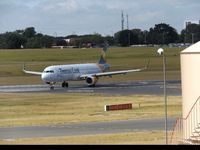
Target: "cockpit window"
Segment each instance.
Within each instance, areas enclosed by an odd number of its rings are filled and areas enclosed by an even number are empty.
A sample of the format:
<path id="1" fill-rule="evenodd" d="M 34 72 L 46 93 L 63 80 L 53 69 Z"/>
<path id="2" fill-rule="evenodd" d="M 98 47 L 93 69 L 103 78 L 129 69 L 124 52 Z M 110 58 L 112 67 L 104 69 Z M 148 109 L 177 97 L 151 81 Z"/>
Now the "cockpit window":
<path id="1" fill-rule="evenodd" d="M 46 70 L 48 71 L 44 71 L 44 73 L 54 73 L 54 71 L 52 70 Z"/>

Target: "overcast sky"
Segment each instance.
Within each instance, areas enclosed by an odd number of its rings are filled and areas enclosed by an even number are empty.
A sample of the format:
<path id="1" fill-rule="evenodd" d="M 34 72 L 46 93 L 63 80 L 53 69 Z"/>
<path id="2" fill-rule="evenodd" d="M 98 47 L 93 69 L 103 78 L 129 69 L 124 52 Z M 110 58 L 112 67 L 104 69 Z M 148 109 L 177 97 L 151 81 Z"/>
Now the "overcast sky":
<path id="1" fill-rule="evenodd" d="M 124 10 L 124 15 L 129 14 L 129 29 L 138 28 L 145 30 L 149 30 L 150 27 L 154 27 L 155 24 L 162 23 L 166 23 L 177 29 L 179 33 L 184 27 L 184 22 L 188 20 L 196 21 L 200 20 L 200 0 L 0 0 L 0 33 L 3 33 L 7 31 L 14 31 L 18 29 L 24 29 L 27 27 L 35 27 L 36 31 L 53 36 L 65 36 L 71 34 L 76 34 L 80 35 L 85 34 L 91 34 L 95 32 L 102 34 L 103 36 L 107 35 L 111 35 L 117 31 L 121 30 L 121 11 Z M 126 21 L 125 23 L 125 29 L 127 26 Z"/>

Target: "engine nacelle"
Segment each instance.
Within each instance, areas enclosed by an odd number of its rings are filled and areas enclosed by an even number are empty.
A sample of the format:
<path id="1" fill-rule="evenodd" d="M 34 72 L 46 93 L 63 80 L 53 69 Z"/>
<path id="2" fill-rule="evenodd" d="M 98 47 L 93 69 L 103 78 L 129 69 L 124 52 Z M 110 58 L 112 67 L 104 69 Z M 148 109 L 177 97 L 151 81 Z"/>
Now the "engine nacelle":
<path id="1" fill-rule="evenodd" d="M 86 83 L 89 85 L 95 85 L 97 83 L 98 79 L 99 78 L 91 76 L 86 78 Z"/>

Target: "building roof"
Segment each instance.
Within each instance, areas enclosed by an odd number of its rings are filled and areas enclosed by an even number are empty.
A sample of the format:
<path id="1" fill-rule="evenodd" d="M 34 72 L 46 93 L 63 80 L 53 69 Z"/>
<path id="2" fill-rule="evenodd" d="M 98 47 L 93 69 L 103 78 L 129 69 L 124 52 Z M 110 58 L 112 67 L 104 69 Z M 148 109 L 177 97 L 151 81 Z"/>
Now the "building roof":
<path id="1" fill-rule="evenodd" d="M 187 48 L 180 53 L 200 53 L 200 41 L 196 43 Z"/>

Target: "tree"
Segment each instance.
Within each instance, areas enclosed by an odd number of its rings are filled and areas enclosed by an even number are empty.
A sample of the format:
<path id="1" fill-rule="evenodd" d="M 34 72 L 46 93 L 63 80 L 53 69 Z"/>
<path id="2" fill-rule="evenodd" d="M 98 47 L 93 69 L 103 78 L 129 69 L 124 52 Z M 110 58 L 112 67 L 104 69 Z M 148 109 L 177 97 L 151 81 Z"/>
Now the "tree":
<path id="1" fill-rule="evenodd" d="M 122 30 L 124 31 L 120 31 L 114 34 L 114 37 L 117 43 L 118 43 L 122 46 L 124 47 L 129 45 L 130 41 L 129 42 L 130 38 L 130 32 L 132 31 L 128 30 Z"/>
<path id="2" fill-rule="evenodd" d="M 135 41 L 134 39 L 133 44 L 144 44 L 144 38 L 143 31 L 140 29 L 133 29 L 132 32 L 135 38 L 134 37 Z"/>
<path id="3" fill-rule="evenodd" d="M 148 34 L 148 43 L 153 44 L 166 44 L 173 43 L 177 42 L 178 38 L 178 34 L 176 30 L 177 29 L 175 29 L 169 25 L 164 23 L 160 23 L 162 24 L 156 24 L 154 28 L 150 28 L 150 30 Z"/>
<path id="4" fill-rule="evenodd" d="M 105 39 L 104 40 L 108 42 L 109 45 L 114 45 L 115 43 L 114 37 L 112 36 L 107 36 L 103 38 Z"/>
<path id="5" fill-rule="evenodd" d="M 104 41 L 104 37 L 101 36 L 101 34 L 95 33 L 93 34 L 86 35 L 76 36 L 78 35 L 74 36 L 68 36 L 69 39 L 70 37 L 70 41 L 69 45 L 79 47 L 89 47 L 100 46 Z"/>
<path id="6" fill-rule="evenodd" d="M 61 39 L 56 39 L 56 46 L 67 46 L 67 42 L 65 40 Z"/>
<path id="7" fill-rule="evenodd" d="M 42 46 L 41 47 L 41 42 L 39 37 L 33 37 L 28 39 L 25 47 L 28 48 L 41 48 Z"/>
<path id="8" fill-rule="evenodd" d="M 52 45 L 54 41 L 54 38 L 50 36 L 46 35 L 38 34 L 33 37 L 31 38 L 28 38 L 28 40 L 26 44 L 26 48 L 50 48 Z"/>
<path id="9" fill-rule="evenodd" d="M 16 49 L 21 48 L 21 46 L 25 44 L 26 40 L 26 38 L 22 35 L 18 34 L 15 32 L 8 32 L 6 33 L 1 35 L 0 38 L 0 48 L 11 49 Z"/>
<path id="10" fill-rule="evenodd" d="M 35 28 L 33 27 L 29 27 L 27 28 L 26 28 L 23 34 L 25 37 L 30 38 L 34 37 L 36 33 Z"/>
<path id="11" fill-rule="evenodd" d="M 137 32 L 136 34 L 136 30 L 122 30 L 124 31 L 120 31 L 116 33 L 115 34 L 114 36 L 117 43 L 119 43 L 121 46 L 126 47 L 124 46 L 129 46 L 135 44 L 139 44 L 139 38 Z"/>
<path id="12" fill-rule="evenodd" d="M 53 37 L 46 35 L 45 35 L 41 37 L 40 40 L 42 48 L 50 48 L 52 45 L 54 41 Z"/>

